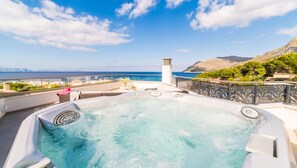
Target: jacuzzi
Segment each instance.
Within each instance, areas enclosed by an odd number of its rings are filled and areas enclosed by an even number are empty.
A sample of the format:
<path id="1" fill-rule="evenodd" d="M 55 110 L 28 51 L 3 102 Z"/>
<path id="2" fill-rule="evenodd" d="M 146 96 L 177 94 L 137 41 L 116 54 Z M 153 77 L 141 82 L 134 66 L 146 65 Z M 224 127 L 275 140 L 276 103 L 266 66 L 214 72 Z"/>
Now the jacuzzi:
<path id="1" fill-rule="evenodd" d="M 284 168 L 297 167 L 294 158 L 283 123 L 279 119 L 268 113 L 253 106 L 190 94 L 175 92 L 155 91 L 149 91 L 125 93 L 117 96 L 105 96 L 81 100 L 54 105 L 39 111 L 27 117 L 23 122 L 17 134 L 4 166 L 6 168 L 18 168 L 27 167 L 42 168 L 57 167 L 61 168 L 90 167 L 191 167 L 210 167 L 214 168 L 231 167 L 256 168 Z"/>

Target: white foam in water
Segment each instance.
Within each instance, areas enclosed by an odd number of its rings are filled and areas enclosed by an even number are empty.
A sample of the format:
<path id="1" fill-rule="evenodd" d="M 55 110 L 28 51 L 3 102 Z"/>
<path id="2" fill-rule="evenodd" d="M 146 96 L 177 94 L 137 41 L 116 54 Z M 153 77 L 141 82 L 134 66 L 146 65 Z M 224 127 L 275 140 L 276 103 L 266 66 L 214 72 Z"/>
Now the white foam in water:
<path id="1" fill-rule="evenodd" d="M 52 132 L 42 131 L 41 149 L 44 154 L 55 162 L 59 168 L 106 167 L 118 168 L 149 167 L 171 168 L 186 167 L 216 168 L 233 167 L 241 167 L 246 155 L 244 148 L 250 133 L 254 129 L 254 124 L 244 119 L 239 115 L 222 110 L 218 107 L 210 107 L 202 104 L 185 101 L 182 97 L 175 98 L 152 97 L 148 95 L 132 97 L 119 96 L 106 100 L 100 100 L 96 106 L 82 110 L 84 114 L 82 119 Z"/>

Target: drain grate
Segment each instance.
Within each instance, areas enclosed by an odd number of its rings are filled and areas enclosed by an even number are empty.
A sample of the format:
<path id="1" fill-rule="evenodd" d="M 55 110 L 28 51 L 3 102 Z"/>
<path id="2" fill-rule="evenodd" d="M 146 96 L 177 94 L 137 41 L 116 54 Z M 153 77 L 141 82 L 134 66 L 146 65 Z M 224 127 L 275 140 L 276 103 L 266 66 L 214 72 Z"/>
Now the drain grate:
<path id="1" fill-rule="evenodd" d="M 70 111 L 65 111 L 58 114 L 54 119 L 53 124 L 56 126 L 61 126 L 69 124 L 74 122 L 78 120 L 81 116 L 79 112 L 75 111 L 72 111 L 68 110 Z"/>

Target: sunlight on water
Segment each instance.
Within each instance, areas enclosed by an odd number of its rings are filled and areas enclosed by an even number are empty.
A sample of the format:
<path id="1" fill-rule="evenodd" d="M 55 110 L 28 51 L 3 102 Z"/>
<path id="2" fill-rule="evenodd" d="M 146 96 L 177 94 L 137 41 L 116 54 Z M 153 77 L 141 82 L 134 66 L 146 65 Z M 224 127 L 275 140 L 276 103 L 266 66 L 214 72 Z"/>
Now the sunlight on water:
<path id="1" fill-rule="evenodd" d="M 239 115 L 222 110 L 218 107 L 210 107 L 203 105 L 190 103 L 181 99 L 153 98 L 149 96 L 131 97 L 120 96 L 107 100 L 98 101 L 98 105 L 95 107 L 81 110 L 84 114 L 82 119 L 74 123 L 49 132 L 43 130 L 42 134 L 41 147 L 42 152 L 48 157 L 54 161 L 59 168 L 106 167 L 121 167 L 125 168 L 142 167 L 150 167 L 171 168 L 180 167 L 223 168 L 241 167 L 246 155 L 244 148 L 250 133 L 253 129 L 255 125 L 244 119 Z"/>

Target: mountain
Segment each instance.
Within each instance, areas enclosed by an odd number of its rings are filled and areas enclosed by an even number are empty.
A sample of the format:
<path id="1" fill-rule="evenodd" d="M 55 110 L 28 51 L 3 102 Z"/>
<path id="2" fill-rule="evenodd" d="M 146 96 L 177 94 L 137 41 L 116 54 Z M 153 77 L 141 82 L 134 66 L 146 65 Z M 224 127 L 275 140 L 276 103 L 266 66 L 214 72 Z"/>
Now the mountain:
<path id="1" fill-rule="evenodd" d="M 33 71 L 25 68 L 8 68 L 0 67 L 0 72 L 31 72 Z"/>
<path id="2" fill-rule="evenodd" d="M 292 38 L 289 43 L 282 47 L 278 48 L 278 49 L 267 52 L 265 54 L 254 57 L 242 57 L 236 56 L 218 57 L 209 59 L 205 61 L 199 61 L 194 64 L 186 69 L 185 72 L 193 72 L 206 71 L 217 70 L 221 69 L 235 66 L 250 61 L 256 61 L 261 62 L 269 60 L 288 53 L 293 52 L 297 52 L 297 38 Z"/>
<path id="3" fill-rule="evenodd" d="M 218 57 L 206 60 L 207 61 L 199 61 L 197 62 L 193 65 L 187 68 L 184 72 L 192 72 L 207 71 L 216 70 L 231 67 L 246 61 L 253 59 L 253 57 L 249 57 L 233 56 L 227 56 L 223 57 Z"/>
<path id="4" fill-rule="evenodd" d="M 257 56 L 251 60 L 249 61 L 256 61 L 261 62 L 272 59 L 285 54 L 293 52 L 297 52 L 297 38 L 292 38 L 289 43 L 282 47 L 278 48 L 278 49 L 267 52 L 265 54 Z"/>

